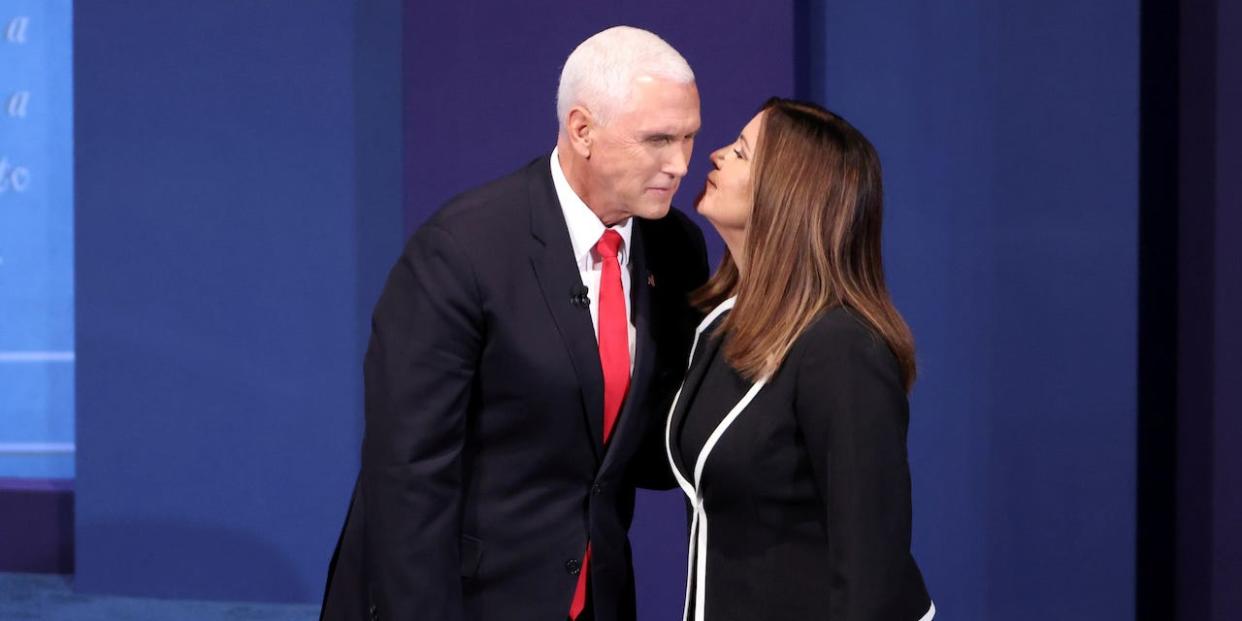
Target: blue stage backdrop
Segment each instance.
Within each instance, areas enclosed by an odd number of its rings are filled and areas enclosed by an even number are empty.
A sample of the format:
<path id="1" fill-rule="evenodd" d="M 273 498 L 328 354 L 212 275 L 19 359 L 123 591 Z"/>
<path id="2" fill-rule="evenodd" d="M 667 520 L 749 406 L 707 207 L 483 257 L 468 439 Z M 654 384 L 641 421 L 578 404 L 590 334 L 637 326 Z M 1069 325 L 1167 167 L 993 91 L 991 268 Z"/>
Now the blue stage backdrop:
<path id="1" fill-rule="evenodd" d="M 233 1 L 166 5 L 130 1 L 76 6 L 79 586 L 85 590 L 175 596 L 314 601 L 358 464 L 360 365 L 367 314 L 401 242 L 401 228 L 412 229 L 448 197 L 551 150 L 555 140 L 554 87 L 562 59 L 583 36 L 618 22 L 650 27 L 683 51 L 699 75 L 705 125 L 679 205 L 687 211 L 711 150 L 731 139 L 767 95 L 792 95 L 801 69 L 803 90 L 824 99 L 874 139 L 885 164 L 889 197 L 887 253 L 892 287 L 919 340 L 922 378 L 915 389 L 910 443 L 915 489 L 915 551 L 943 617 L 956 619 L 1128 619 L 1133 617 L 1138 46 L 1136 4 L 1114 0 L 1086 5 L 1067 1 L 930 5 L 905 0 L 853 3 L 628 0 L 603 4 L 548 0 L 481 8 L 461 2 L 321 0 L 294 5 Z M 641 619 L 675 619 L 681 604 L 685 550 L 682 500 L 670 493 L 642 496 L 635 531 Z M 404 9 L 404 52 L 392 34 Z M 392 103 L 404 83 L 404 111 Z M 404 174 L 392 170 L 403 147 Z"/>
<path id="2" fill-rule="evenodd" d="M 70 0 L 4 0 L 0 2 L 0 477 L 72 478 L 74 437 L 73 228 L 71 10 Z"/>
<path id="3" fill-rule="evenodd" d="M 1138 5 L 1130 0 L 1085 3 L 1068 0 L 944 3 L 883 0 L 865 3 L 829 3 L 823 19 L 822 97 L 874 140 L 884 163 L 887 195 L 886 254 L 891 287 L 917 338 L 921 373 L 913 394 L 910 445 L 915 488 L 915 552 L 939 607 L 946 619 L 1123 620 L 1134 619 L 1138 76 Z"/>
<path id="4" fill-rule="evenodd" d="M 402 246 L 399 186 L 400 4 L 382 0 L 321 0 L 291 3 L 231 0 L 204 3 L 82 2 L 75 6 L 78 344 L 78 487 L 76 588 L 83 591 L 173 597 L 315 602 L 355 477 L 360 436 L 361 362 L 370 309 L 391 260 Z"/>

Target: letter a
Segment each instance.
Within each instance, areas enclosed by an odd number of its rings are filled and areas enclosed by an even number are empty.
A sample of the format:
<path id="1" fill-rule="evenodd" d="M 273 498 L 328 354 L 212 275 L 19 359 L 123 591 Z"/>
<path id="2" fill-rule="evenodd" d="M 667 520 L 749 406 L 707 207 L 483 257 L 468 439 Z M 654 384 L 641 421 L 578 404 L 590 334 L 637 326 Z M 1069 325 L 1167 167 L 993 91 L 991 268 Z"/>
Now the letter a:
<path id="1" fill-rule="evenodd" d="M 9 22 L 6 34 L 6 38 L 10 43 L 23 44 L 26 42 L 26 32 L 29 22 L 29 17 L 17 17 Z"/>
<path id="2" fill-rule="evenodd" d="M 28 103 L 30 95 L 29 91 L 19 91 L 11 96 L 8 103 L 7 109 L 9 117 L 22 118 L 26 117 Z"/>

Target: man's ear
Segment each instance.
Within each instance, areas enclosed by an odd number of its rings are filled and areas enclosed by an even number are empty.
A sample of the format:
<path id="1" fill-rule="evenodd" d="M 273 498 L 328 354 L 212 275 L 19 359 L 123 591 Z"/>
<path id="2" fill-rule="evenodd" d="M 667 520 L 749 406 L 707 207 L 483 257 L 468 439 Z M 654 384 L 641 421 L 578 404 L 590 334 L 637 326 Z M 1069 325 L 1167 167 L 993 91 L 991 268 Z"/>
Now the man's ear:
<path id="1" fill-rule="evenodd" d="M 594 118 L 586 108 L 579 106 L 574 106 L 569 111 L 566 120 L 566 129 L 572 149 L 582 158 L 589 160 L 595 137 L 594 133 L 596 125 Z"/>

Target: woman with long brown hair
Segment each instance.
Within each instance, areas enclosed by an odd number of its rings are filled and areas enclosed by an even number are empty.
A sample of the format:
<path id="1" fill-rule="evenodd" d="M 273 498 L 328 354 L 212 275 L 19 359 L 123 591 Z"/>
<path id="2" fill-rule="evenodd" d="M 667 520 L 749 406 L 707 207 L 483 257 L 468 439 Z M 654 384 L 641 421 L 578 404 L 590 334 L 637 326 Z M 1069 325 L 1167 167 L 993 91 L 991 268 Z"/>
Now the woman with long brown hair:
<path id="1" fill-rule="evenodd" d="M 733 143 L 712 153 L 713 168 L 696 209 L 716 227 L 728 250 L 721 266 L 693 300 L 708 315 L 699 328 L 687 375 L 670 412 L 666 433 L 667 458 L 693 509 L 685 616 L 696 621 L 791 619 L 929 621 L 936 613 L 910 551 L 911 506 L 906 444 L 908 393 L 916 376 L 913 337 L 886 290 L 881 254 L 882 186 L 878 155 L 864 136 L 840 117 L 814 104 L 774 98 L 768 101 Z"/>

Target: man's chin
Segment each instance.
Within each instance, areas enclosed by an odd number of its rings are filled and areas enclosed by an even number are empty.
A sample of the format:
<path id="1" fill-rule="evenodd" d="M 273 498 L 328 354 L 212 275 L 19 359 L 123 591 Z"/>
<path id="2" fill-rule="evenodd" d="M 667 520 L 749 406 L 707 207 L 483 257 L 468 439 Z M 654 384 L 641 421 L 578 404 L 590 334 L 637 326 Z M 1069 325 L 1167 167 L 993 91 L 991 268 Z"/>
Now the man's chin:
<path id="1" fill-rule="evenodd" d="M 651 220 L 656 220 L 661 219 L 668 215 L 672 204 L 665 202 L 649 205 L 644 205 L 643 208 L 636 212 L 634 215 L 641 218 Z"/>

